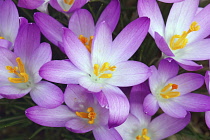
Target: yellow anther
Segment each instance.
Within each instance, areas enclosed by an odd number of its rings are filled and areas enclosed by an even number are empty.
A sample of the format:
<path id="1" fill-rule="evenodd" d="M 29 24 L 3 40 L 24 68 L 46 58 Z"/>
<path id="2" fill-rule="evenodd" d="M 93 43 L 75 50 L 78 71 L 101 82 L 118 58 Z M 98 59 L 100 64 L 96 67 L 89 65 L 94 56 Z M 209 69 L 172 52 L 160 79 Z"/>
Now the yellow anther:
<path id="1" fill-rule="evenodd" d="M 24 65 L 21 60 L 19 56 L 17 59 L 16 57 L 16 61 L 18 65 L 17 67 L 8 66 L 4 67 L 8 70 L 9 73 L 13 73 L 17 76 L 19 77 L 17 78 L 15 78 L 9 77 L 8 80 L 13 83 L 24 83 L 28 82 L 29 78 L 28 74 L 26 73 Z"/>
<path id="2" fill-rule="evenodd" d="M 115 71 L 116 67 L 117 66 L 109 66 L 111 65 L 107 62 L 105 62 L 101 67 L 97 64 L 94 65 L 93 69 L 94 69 L 93 73 L 97 76 L 99 76 L 99 78 L 111 78 L 112 76 L 112 74 L 110 73 L 105 73 L 103 72 L 110 71 Z"/>
<path id="3" fill-rule="evenodd" d="M 170 83 L 164 87 L 161 91 L 160 95 L 164 98 L 167 99 L 176 97 L 180 96 L 180 92 L 176 91 L 172 91 L 175 89 L 178 89 L 178 85 Z"/>
<path id="4" fill-rule="evenodd" d="M 136 138 L 136 140 L 150 140 L 150 138 L 151 137 L 147 136 L 148 131 L 145 127 L 142 131 L 142 135 L 138 135 Z"/>
<path id="5" fill-rule="evenodd" d="M 0 36 L 0 39 L 6 39 L 4 37 Z"/>
<path id="6" fill-rule="evenodd" d="M 172 50 L 176 50 L 184 48 L 187 44 L 188 43 L 188 39 L 186 38 L 188 34 L 194 31 L 198 31 L 200 28 L 200 27 L 197 22 L 193 21 L 195 22 L 192 22 L 188 31 L 183 31 L 182 35 L 176 35 L 172 36 L 172 38 L 170 40 L 170 47 Z"/>
<path id="7" fill-rule="evenodd" d="M 64 3 L 70 5 L 72 5 L 74 2 L 74 0 L 64 0 Z"/>
<path id="8" fill-rule="evenodd" d="M 92 44 L 93 36 L 89 36 L 91 37 L 89 39 L 83 36 L 84 35 L 79 35 L 79 37 L 78 37 L 80 40 L 85 46 L 90 53 L 91 51 Z"/>
<path id="9" fill-rule="evenodd" d="M 87 110 L 88 113 L 84 112 L 75 112 L 78 117 L 79 115 L 79 117 L 88 119 L 88 122 L 89 124 L 93 124 L 95 119 L 96 119 L 97 114 L 95 113 L 93 108 L 91 107 L 90 106 Z"/>

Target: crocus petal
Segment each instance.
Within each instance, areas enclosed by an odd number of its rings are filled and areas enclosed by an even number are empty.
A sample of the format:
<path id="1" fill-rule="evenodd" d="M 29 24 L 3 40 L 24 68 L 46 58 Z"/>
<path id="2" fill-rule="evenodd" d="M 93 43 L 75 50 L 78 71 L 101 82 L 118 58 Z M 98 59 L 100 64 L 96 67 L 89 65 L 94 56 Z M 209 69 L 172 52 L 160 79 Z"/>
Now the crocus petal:
<path id="1" fill-rule="evenodd" d="M 182 0 L 157 0 L 165 3 L 174 3 L 184 1 Z"/>
<path id="2" fill-rule="evenodd" d="M 140 120 L 144 120 L 141 122 L 145 123 L 143 122 L 148 122 L 150 121 L 150 117 L 143 112 L 143 102 L 145 98 L 150 92 L 148 82 L 145 82 L 143 83 L 132 87 L 130 94 L 130 113 L 137 117 Z"/>
<path id="3" fill-rule="evenodd" d="M 81 70 L 86 72 L 89 73 L 89 69 L 91 68 L 90 54 L 89 52 L 84 45 L 72 31 L 67 28 L 64 28 L 64 35 L 63 37 L 64 49 L 69 59 L 70 59 L 73 64 Z"/>
<path id="4" fill-rule="evenodd" d="M 33 54 L 35 49 L 40 45 L 40 33 L 39 29 L 36 24 L 31 23 L 21 27 L 19 31 L 15 42 L 14 51 L 17 55 L 21 57 L 21 59 L 23 62 L 24 64 L 26 61 L 26 59 L 30 58 L 32 54 Z"/>
<path id="5" fill-rule="evenodd" d="M 125 62 L 121 62 L 115 65 L 116 66 L 116 70 L 113 72 L 113 76 L 112 78 L 106 82 L 112 85 L 125 87 L 126 86 L 131 86 L 136 85 L 145 81 L 151 74 L 150 70 L 147 65 L 144 64 L 140 62 L 134 61 L 123 61 Z"/>
<path id="6" fill-rule="evenodd" d="M 190 60 L 180 59 L 175 59 L 179 64 L 182 68 L 188 71 L 196 71 L 203 68 L 203 66 L 196 63 Z"/>
<path id="7" fill-rule="evenodd" d="M 89 105 L 94 103 L 94 99 L 92 94 L 91 93 L 87 93 L 89 92 L 84 88 L 79 85 L 73 85 L 69 84 L 69 86 L 68 84 L 65 90 L 64 97 L 65 102 L 70 109 L 74 111 L 81 111 L 85 108 L 84 107 L 90 106 Z"/>
<path id="8" fill-rule="evenodd" d="M 158 34 L 160 33 L 155 32 L 154 38 L 155 36 L 155 41 L 158 47 L 165 55 L 173 57 L 174 55 L 172 51 L 170 49 L 168 45 L 163 37 Z"/>
<path id="9" fill-rule="evenodd" d="M 210 71 L 206 71 L 205 76 L 205 81 L 206 87 L 209 93 L 210 93 Z"/>
<path id="10" fill-rule="evenodd" d="M 48 10 L 48 6 L 49 0 L 45 0 L 44 4 L 43 2 L 42 5 L 41 5 L 36 9 L 44 13 L 48 14 L 49 13 Z"/>
<path id="11" fill-rule="evenodd" d="M 179 52 L 176 56 L 177 57 L 180 59 L 193 60 L 205 60 L 210 59 L 210 47 L 208 46 L 210 43 L 210 39 L 205 39 L 195 42 L 192 43 L 188 45 L 184 48 L 182 49 L 184 50 L 180 51 Z"/>
<path id="12" fill-rule="evenodd" d="M 158 71 L 155 66 L 151 66 L 150 69 L 152 74 L 151 75 L 149 78 L 149 83 L 150 89 L 153 95 L 154 93 L 155 95 L 157 88 L 159 88 L 160 83 L 160 81 L 161 83 Z"/>
<path id="13" fill-rule="evenodd" d="M 205 95 L 192 93 L 190 93 L 176 98 L 174 98 L 174 101 L 181 105 L 184 108 L 188 111 L 197 112 L 201 112 L 210 111 L 210 97 Z"/>
<path id="14" fill-rule="evenodd" d="M 168 101 L 164 102 L 159 102 L 159 105 L 162 110 L 168 115 L 175 118 L 184 118 L 187 114 L 186 110 L 180 105 L 177 103 L 173 101 Z"/>
<path id="15" fill-rule="evenodd" d="M 24 96 L 28 93 L 30 93 L 28 92 L 32 89 L 30 88 L 24 89 L 20 89 L 14 86 L 10 86 L 10 85 L 8 86 L 4 86 L 0 87 L 0 95 L 4 97 L 4 98 L 11 99 L 15 99 L 20 98 Z"/>
<path id="16" fill-rule="evenodd" d="M 30 92 L 31 97 L 36 104 L 42 107 L 49 108 L 54 108 L 59 106 L 63 103 L 64 99 L 63 93 L 60 88 L 53 84 L 49 82 L 44 81 L 40 81 L 42 82 L 37 83 L 33 89 Z"/>
<path id="17" fill-rule="evenodd" d="M 138 0 L 138 7 L 137 5 L 139 17 L 145 16 L 149 18 L 150 18 L 151 22 L 151 23 L 150 27 L 149 32 L 154 39 L 154 32 L 158 32 L 162 37 L 164 35 L 164 31 L 165 25 L 163 20 L 162 15 L 160 11 L 159 7 L 156 1 L 157 0 L 146 0 L 148 1 L 142 0 Z"/>
<path id="18" fill-rule="evenodd" d="M 19 0 L 18 2 L 18 6 L 24 8 L 31 9 L 35 9 L 42 5 L 43 2 L 44 4 L 44 0 L 37 0 L 35 1 L 31 0 L 33 1 L 29 0 Z"/>
<path id="19" fill-rule="evenodd" d="M 12 44 L 13 43 L 5 39 L 0 39 L 0 47 L 7 48 L 7 49 L 11 49 Z"/>
<path id="20" fill-rule="evenodd" d="M 152 94 L 148 94 L 145 98 L 143 104 L 143 109 L 145 113 L 146 114 L 152 116 L 153 115 L 158 111 L 159 107 L 157 100 Z"/>
<path id="21" fill-rule="evenodd" d="M 136 51 L 137 50 L 144 39 L 148 32 L 150 21 L 148 18 L 144 17 L 143 17 L 135 20 L 128 24 L 118 35 L 114 40 L 112 46 L 112 51 L 111 53 L 113 58 L 111 59 L 114 59 L 113 62 L 118 63 L 116 62 L 124 61 L 128 60 Z M 139 41 L 136 41 L 137 40 Z"/>
<path id="22" fill-rule="evenodd" d="M 112 128 L 110 129 L 106 126 L 102 126 L 104 127 L 99 127 L 93 130 L 93 134 L 96 140 L 123 140 L 119 133 L 115 130 L 117 129 Z"/>
<path id="23" fill-rule="evenodd" d="M 202 75 L 193 73 L 183 73 L 185 74 L 181 74 L 173 78 L 172 78 L 166 82 L 168 83 L 164 84 L 166 85 L 170 83 L 177 84 L 178 86 L 177 92 L 178 90 L 181 94 L 182 95 L 183 95 L 187 93 L 191 93 L 190 92 L 195 90 L 199 88 L 203 85 L 204 81 L 204 77 Z"/>
<path id="24" fill-rule="evenodd" d="M 164 113 L 152 120 L 150 124 L 149 123 L 149 128 L 152 132 L 153 137 L 154 135 L 154 139 L 158 140 L 166 138 L 180 131 L 185 127 L 187 126 L 187 125 L 190 121 L 191 116 L 190 113 L 186 113 L 188 114 L 184 117 L 186 118 L 179 119 L 181 118 L 175 118 L 171 117 Z"/>
<path id="25" fill-rule="evenodd" d="M 70 13 L 75 11 L 79 9 L 86 4 L 89 0 L 75 0 L 74 3 L 70 9 L 67 13 Z"/>
<path id="26" fill-rule="evenodd" d="M 62 42 L 62 38 L 63 32 L 62 26 L 63 28 L 64 26 L 56 20 L 50 16 L 44 13 L 38 12 L 37 11 L 34 15 L 34 19 L 36 23 L 39 27 L 43 35 L 54 44 L 59 47 L 58 42 Z"/>
<path id="27" fill-rule="evenodd" d="M 33 76 L 34 74 L 34 81 L 35 83 L 40 81 L 41 79 L 41 77 L 39 75 L 39 69 L 40 69 L 42 65 L 51 60 L 52 56 L 51 48 L 49 44 L 47 43 L 42 43 L 34 52 L 31 56 L 30 59 L 28 59 L 26 64 L 25 65 L 30 72 L 31 72 Z"/>
<path id="28" fill-rule="evenodd" d="M 4 98 L 4 97 L 0 95 L 0 99 Z"/>
<path id="29" fill-rule="evenodd" d="M 96 24 L 96 28 L 102 21 L 105 21 L 108 25 L 110 28 L 111 32 L 113 32 L 119 20 L 120 14 L 120 5 L 119 0 L 111 0 L 111 1 L 103 11 Z"/>
<path id="30" fill-rule="evenodd" d="M 96 128 L 96 126 L 94 125 L 89 124 L 88 121 L 81 118 L 72 118 L 74 119 L 70 119 L 65 125 L 67 129 L 75 133 L 85 133 L 90 131 Z"/>
<path id="31" fill-rule="evenodd" d="M 66 60 L 55 60 L 44 64 L 40 69 L 39 73 L 41 77 L 50 81 L 59 83 L 68 84 L 72 83 L 73 84 L 78 84 L 78 80 L 82 75 L 83 77 L 84 73 L 75 67 L 70 61 Z"/>
<path id="32" fill-rule="evenodd" d="M 67 106 L 63 105 L 60 106 L 56 108 L 50 109 L 49 109 L 37 106 L 32 107 L 27 109 L 25 112 L 26 116 L 32 121 L 36 123 L 44 126 L 55 127 L 65 127 L 66 122 L 71 119 L 71 118 L 76 116 Z"/>
<path id="33" fill-rule="evenodd" d="M 108 103 L 109 111 L 109 120 L 108 124 L 109 128 L 115 127 L 123 123 L 126 119 L 129 113 L 129 110 L 130 106 L 127 98 L 120 89 L 116 87 L 106 85 L 102 90 L 107 99 Z"/>
<path id="34" fill-rule="evenodd" d="M 72 15 L 69 21 L 68 28 L 76 34 L 77 36 L 82 35 L 85 37 L 89 38 L 89 37 L 94 35 L 95 29 L 94 21 L 92 16 L 89 11 L 88 11 L 85 9 L 82 9 L 75 11 Z"/>
<path id="35" fill-rule="evenodd" d="M 208 127 L 210 130 L 210 111 L 206 111 L 208 112 L 205 112 L 205 120 Z"/>
<path id="36" fill-rule="evenodd" d="M 91 52 L 92 62 L 92 64 L 96 64 L 103 65 L 104 62 L 107 62 L 108 58 L 110 58 L 111 48 L 112 39 L 112 35 L 111 31 L 106 23 L 107 22 L 101 22 L 101 23 L 96 30 L 96 32 L 93 40 Z"/>
<path id="37" fill-rule="evenodd" d="M 14 42 L 18 32 L 19 26 L 19 17 L 18 12 L 16 6 L 13 2 L 12 0 L 7 0 L 0 3 L 0 27 L 1 33 L 2 33 L 4 38 L 12 42 L 13 44 Z"/>
<path id="38" fill-rule="evenodd" d="M 19 17 L 20 25 L 20 26 L 24 26 L 28 24 L 28 20 L 24 17 Z"/>
<path id="39" fill-rule="evenodd" d="M 199 2 L 199 0 L 185 0 L 182 2 L 174 3 L 170 11 L 167 21 L 166 25 L 165 34 L 166 42 L 170 42 L 170 38 L 174 35 L 181 35 L 183 31 L 187 31 L 189 28 L 193 18 L 197 10 Z"/>
<path id="40" fill-rule="evenodd" d="M 193 20 L 194 21 L 196 21 L 200 27 L 200 30 L 192 33 L 193 34 L 189 34 L 189 42 L 195 42 L 204 38 L 208 36 L 210 31 L 210 17 L 209 13 L 210 9 L 210 5 L 208 5 L 202 9 L 195 17 Z"/>

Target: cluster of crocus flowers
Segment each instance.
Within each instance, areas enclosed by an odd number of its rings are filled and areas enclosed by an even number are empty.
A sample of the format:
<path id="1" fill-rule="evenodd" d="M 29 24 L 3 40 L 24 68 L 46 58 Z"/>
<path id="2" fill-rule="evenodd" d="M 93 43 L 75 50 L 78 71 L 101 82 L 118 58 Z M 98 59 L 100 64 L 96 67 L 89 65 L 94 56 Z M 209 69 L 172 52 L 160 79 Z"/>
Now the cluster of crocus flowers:
<path id="1" fill-rule="evenodd" d="M 0 93 L 0 98 L 15 99 L 20 98 L 29 93 L 31 98 L 38 105 L 26 109 L 25 114 L 32 121 L 40 125 L 51 127 L 63 127 L 75 133 L 84 133 L 92 131 L 96 140 L 158 140 L 166 138 L 182 130 L 190 121 L 191 116 L 190 112 L 206 112 L 206 124 L 210 129 L 210 97 L 205 95 L 192 92 L 201 87 L 205 83 L 209 93 L 209 71 L 207 71 L 205 77 L 200 74 L 187 72 L 178 74 L 180 66 L 186 70 L 194 71 L 203 68 L 192 60 L 206 60 L 210 59 L 210 39 L 206 38 L 210 33 L 210 28 L 209 5 L 202 9 L 198 8 L 199 0 L 158 0 L 162 2 L 174 3 L 172 7 L 165 26 L 157 1 L 155 0 L 138 0 L 138 13 L 140 17 L 127 24 L 113 40 L 113 33 L 118 23 L 120 16 L 120 0 L 111 0 L 99 17 L 96 22 L 92 15 L 87 9 L 79 9 L 89 1 L 87 0 L 18 0 L 18 6 L 30 9 L 37 9 L 41 11 L 34 14 L 34 19 L 35 23 L 30 23 L 23 17 L 19 18 L 17 10 L 14 3 L 10 0 L 0 0 Z M 133 60 L 129 60 L 139 48 L 149 31 L 163 55 L 157 64 L 158 68 L 155 65 L 149 66 L 141 62 Z M 49 15 L 48 8 L 48 3 L 54 8 L 68 16 L 68 28 Z M 62 55 L 66 55 L 65 60 L 60 60 L 52 59 L 52 51 L 50 45 L 44 42 L 40 43 L 41 34 L 41 33 L 51 42 L 62 51 Z M 50 82 L 61 84 L 68 84 L 63 93 L 57 85 Z M 131 88 L 131 92 L 126 93 L 122 88 Z M 154 114 L 158 116 L 151 119 Z"/>

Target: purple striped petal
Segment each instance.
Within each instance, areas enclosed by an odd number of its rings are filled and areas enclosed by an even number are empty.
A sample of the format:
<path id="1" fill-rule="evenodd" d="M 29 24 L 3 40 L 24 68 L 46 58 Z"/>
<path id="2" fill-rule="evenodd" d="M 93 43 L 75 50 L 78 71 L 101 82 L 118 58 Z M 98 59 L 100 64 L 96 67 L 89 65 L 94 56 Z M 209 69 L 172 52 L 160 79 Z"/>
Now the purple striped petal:
<path id="1" fill-rule="evenodd" d="M 114 40 L 112 46 L 112 52 L 111 54 L 113 58 L 112 58 L 115 63 L 128 60 L 136 51 L 137 50 L 144 39 L 148 32 L 150 21 L 148 18 L 144 17 L 143 17 L 135 20 L 128 24 L 118 35 Z M 136 41 L 137 40 L 139 41 Z"/>
<path id="2" fill-rule="evenodd" d="M 89 0 L 75 0 L 74 3 L 71 8 L 68 12 L 68 13 L 73 12 L 79 9 L 86 4 Z"/>
<path id="3" fill-rule="evenodd" d="M 103 11 L 96 24 L 96 28 L 101 22 L 105 21 L 108 25 L 110 28 L 111 32 L 113 32 L 119 20 L 120 14 L 120 5 L 119 0 L 111 0 L 109 4 L 107 6 Z"/>
<path id="4" fill-rule="evenodd" d="M 173 52 L 171 51 L 168 45 L 163 37 L 158 34 L 160 33 L 155 32 L 154 38 L 155 36 L 155 41 L 159 49 L 166 55 L 172 57 L 174 56 Z"/>
<path id="5" fill-rule="evenodd" d="M 150 27 L 149 32 L 154 39 L 154 33 L 157 32 L 162 36 L 164 35 L 165 24 L 164 23 L 163 18 L 158 5 L 156 1 L 157 0 L 138 0 L 138 6 L 137 6 L 139 17 L 141 17 L 145 16 L 149 18 L 150 18 L 151 22 L 151 23 Z"/>
<path id="6" fill-rule="evenodd" d="M 108 103 L 109 111 L 109 119 L 108 124 L 109 128 L 115 127 L 121 124 L 126 120 L 129 113 L 129 109 L 130 107 L 129 102 L 127 98 L 120 89 L 116 87 L 106 85 L 102 90 L 107 99 Z"/>
<path id="7" fill-rule="evenodd" d="M 93 130 L 93 134 L 96 140 L 123 140 L 119 133 L 115 130 L 117 129 L 111 128 L 111 129 L 106 126 L 102 126 L 104 127 L 99 127 Z"/>
<path id="8" fill-rule="evenodd" d="M 182 118 L 186 117 L 187 113 L 185 109 L 180 105 L 177 103 L 173 101 L 169 100 L 170 101 L 163 102 L 159 102 L 159 105 L 162 110 L 168 115 L 175 118 Z"/>
<path id="9" fill-rule="evenodd" d="M 190 121 L 191 116 L 190 113 L 186 113 L 188 114 L 184 117 L 186 118 L 179 119 L 181 118 L 175 118 L 171 117 L 164 113 L 152 120 L 150 124 L 149 125 L 149 129 L 152 130 L 153 134 L 152 134 L 156 140 L 164 139 L 180 131 L 186 127 Z"/>
<path id="10" fill-rule="evenodd" d="M 182 68 L 188 71 L 196 71 L 203 68 L 203 66 L 196 63 L 190 60 L 178 59 L 180 60 L 176 59 L 174 60 L 177 61 Z"/>
<path id="11" fill-rule="evenodd" d="M 63 105 L 60 106 L 56 108 L 50 109 L 49 109 L 37 106 L 32 107 L 27 109 L 25 112 L 26 116 L 32 121 L 36 123 L 44 126 L 55 127 L 65 127 L 66 122 L 71 119 L 71 118 L 76 116 L 67 106 Z"/>
<path id="12" fill-rule="evenodd" d="M 75 11 L 71 17 L 69 21 L 68 28 L 76 34 L 77 36 L 82 35 L 85 37 L 89 38 L 89 37 L 94 35 L 95 29 L 94 21 L 92 16 L 90 12 L 88 10 L 84 9 L 80 9 L 80 10 Z"/>
<path id="13" fill-rule="evenodd" d="M 183 73 L 185 74 L 181 74 L 173 78 L 172 78 L 166 82 L 168 83 L 164 84 L 166 85 L 170 83 L 179 85 L 178 86 L 177 92 L 178 91 L 183 95 L 187 93 L 189 93 L 199 88 L 203 85 L 204 81 L 204 77 L 202 75 L 193 73 Z"/>
<path id="14" fill-rule="evenodd" d="M 199 2 L 199 0 L 184 0 L 183 2 L 175 3 L 173 5 L 170 11 L 167 21 L 166 25 L 165 34 L 166 42 L 169 42 L 172 36 L 175 35 L 181 35 L 183 31 L 187 31 L 189 28 L 193 18 L 197 10 Z"/>
<path id="15" fill-rule="evenodd" d="M 29 0 L 19 0 L 18 2 L 18 6 L 23 8 L 30 9 L 35 9 L 42 5 L 45 1 L 43 0 L 35 0 L 37 1 Z"/>
<path id="16" fill-rule="evenodd" d="M 0 87 L 0 95 L 5 98 L 10 99 L 15 99 L 20 98 L 24 96 L 30 92 L 31 88 L 24 89 L 20 89 L 14 86 L 8 85 L 10 86 L 4 86 Z"/>
<path id="17" fill-rule="evenodd" d="M 205 112 L 205 118 L 206 124 L 210 130 L 210 111 L 206 111 L 208 112 Z"/>
<path id="18" fill-rule="evenodd" d="M 12 48 L 12 42 L 9 41 L 5 39 L 0 39 L 0 47 L 6 48 L 11 50 Z"/>
<path id="19" fill-rule="evenodd" d="M 49 108 L 54 108 L 60 106 L 64 101 L 64 97 L 63 93 L 60 88 L 53 84 L 49 82 L 44 81 L 40 81 L 42 82 L 37 83 L 33 89 L 30 92 L 31 97 L 36 104 L 42 107 Z"/>
<path id="20" fill-rule="evenodd" d="M 63 37 L 64 49 L 68 57 L 75 66 L 81 70 L 87 72 L 85 73 L 89 73 L 89 69 L 91 68 L 91 63 L 90 54 L 89 52 L 84 45 L 78 38 L 70 29 L 66 28 L 64 28 L 64 35 Z"/>
<path id="21" fill-rule="evenodd" d="M 210 93 L 210 71 L 206 71 L 205 76 L 205 81 L 206 87 L 208 91 L 209 95 Z"/>
<path id="22" fill-rule="evenodd" d="M 75 67 L 70 61 L 66 60 L 54 60 L 44 64 L 40 69 L 39 73 L 41 77 L 50 81 L 65 84 L 70 84 L 70 83 L 74 84 L 78 84 L 78 80 L 82 75 L 83 77 L 84 73 Z"/>
<path id="23" fill-rule="evenodd" d="M 174 98 L 174 101 L 181 105 L 182 107 L 188 111 L 197 112 L 201 112 L 210 111 L 210 97 L 205 95 L 192 93 L 190 93 L 176 98 Z"/>
<path id="24" fill-rule="evenodd" d="M 148 78 L 151 74 L 150 70 L 147 65 L 144 64 L 140 62 L 134 61 L 126 61 L 118 63 L 114 66 L 116 66 L 116 70 L 113 73 L 113 77 L 111 77 L 109 81 L 107 79 L 107 83 L 111 84 L 112 85 L 125 87 L 126 86 L 131 86 L 139 84 L 143 82 L 148 79 Z"/>
<path id="25" fill-rule="evenodd" d="M 145 98 L 143 104 L 143 110 L 145 113 L 146 114 L 150 116 L 154 115 L 158 110 L 159 109 L 159 105 L 157 99 L 152 94 L 148 94 Z"/>
<path id="26" fill-rule="evenodd" d="M 43 35 L 54 44 L 59 47 L 58 42 L 62 42 L 62 38 L 63 32 L 62 26 L 63 28 L 64 26 L 56 20 L 50 16 L 44 13 L 38 12 L 37 11 L 34 15 L 34 19 L 37 25 L 40 29 Z"/>

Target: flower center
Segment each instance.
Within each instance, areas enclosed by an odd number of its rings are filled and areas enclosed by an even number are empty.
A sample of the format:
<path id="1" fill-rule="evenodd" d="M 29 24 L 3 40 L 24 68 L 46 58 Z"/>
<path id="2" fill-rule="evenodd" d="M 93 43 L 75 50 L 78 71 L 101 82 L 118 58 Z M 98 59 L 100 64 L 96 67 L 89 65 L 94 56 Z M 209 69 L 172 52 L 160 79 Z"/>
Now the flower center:
<path id="1" fill-rule="evenodd" d="M 7 69 L 9 73 L 13 73 L 19 77 L 20 78 L 15 78 L 9 77 L 8 80 L 13 83 L 25 83 L 29 81 L 29 77 L 25 70 L 24 64 L 22 62 L 19 56 L 18 58 L 17 56 L 16 61 L 18 65 L 19 66 L 14 67 L 10 66 L 6 66 L 6 70 Z"/>
<path id="2" fill-rule="evenodd" d="M 178 85 L 170 83 L 164 87 L 161 91 L 160 95 L 164 98 L 167 99 L 176 97 L 180 96 L 180 92 L 176 91 L 172 91 L 175 89 L 178 89 Z"/>
<path id="3" fill-rule="evenodd" d="M 64 0 L 64 3 L 70 5 L 72 5 L 74 1 L 75 0 Z"/>
<path id="4" fill-rule="evenodd" d="M 95 113 L 93 108 L 92 107 L 88 107 L 87 112 L 89 113 L 81 112 L 76 112 L 76 115 L 82 118 L 84 118 L 88 119 L 88 123 L 91 124 L 93 124 L 95 119 L 96 119 L 97 114 Z"/>
<path id="5" fill-rule="evenodd" d="M 100 65 L 96 64 L 95 63 L 93 69 L 94 67 L 94 73 L 97 77 L 102 78 L 111 78 L 112 77 L 112 73 L 104 73 L 107 71 L 115 71 L 116 67 L 117 66 L 109 66 L 111 65 L 107 62 L 105 62 L 100 68 Z"/>
<path id="6" fill-rule="evenodd" d="M 0 39 L 6 39 L 4 37 L 0 36 Z"/>
<path id="7" fill-rule="evenodd" d="M 150 140 L 150 138 L 151 137 L 147 136 L 148 131 L 145 127 L 142 131 L 142 135 L 138 135 L 136 138 L 136 140 Z"/>
<path id="8" fill-rule="evenodd" d="M 89 36 L 91 37 L 89 39 L 83 36 L 84 35 L 79 35 L 79 37 L 78 37 L 80 40 L 85 46 L 90 53 L 91 51 L 92 44 L 93 36 Z"/>
<path id="9" fill-rule="evenodd" d="M 188 42 L 188 39 L 186 38 L 188 34 L 194 31 L 198 31 L 200 28 L 200 27 L 197 22 L 193 21 L 195 22 L 192 22 L 188 31 L 183 31 L 182 35 L 176 35 L 172 36 L 172 38 L 170 40 L 170 47 L 172 50 L 176 50 L 184 48 Z"/>

